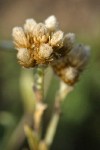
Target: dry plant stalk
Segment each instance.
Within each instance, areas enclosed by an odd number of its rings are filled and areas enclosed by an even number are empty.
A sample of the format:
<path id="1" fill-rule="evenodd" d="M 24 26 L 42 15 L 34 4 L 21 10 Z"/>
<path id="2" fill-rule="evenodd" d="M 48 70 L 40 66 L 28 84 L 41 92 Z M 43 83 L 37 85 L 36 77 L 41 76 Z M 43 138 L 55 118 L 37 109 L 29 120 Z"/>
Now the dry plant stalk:
<path id="1" fill-rule="evenodd" d="M 25 23 L 23 28 L 21 27 L 17 27 L 13 28 L 12 36 L 13 36 L 15 46 L 17 50 L 18 51 L 17 56 L 19 62 L 23 67 L 30 68 L 34 68 L 34 85 L 33 87 L 35 95 L 35 108 L 33 116 L 34 127 L 33 130 L 28 127 L 29 126 L 25 126 L 25 132 L 29 142 L 30 148 L 32 150 L 46 150 L 50 149 L 57 127 L 59 121 L 61 110 L 61 104 L 69 92 L 73 89 L 76 82 L 78 81 L 80 73 L 83 71 L 88 61 L 89 55 L 89 47 L 82 44 L 75 44 L 75 35 L 74 33 L 70 33 L 66 34 L 61 30 L 59 28 L 59 24 L 55 16 L 50 16 L 43 22 L 45 23 L 38 23 L 33 19 L 27 19 Z M 49 67 L 50 65 L 56 75 L 61 79 L 59 89 L 56 95 L 54 102 L 54 112 L 52 116 L 51 120 L 46 132 L 44 139 L 41 139 L 41 132 L 42 117 L 44 112 L 47 107 L 43 100 L 43 96 L 44 76 L 44 71 L 45 67 Z"/>

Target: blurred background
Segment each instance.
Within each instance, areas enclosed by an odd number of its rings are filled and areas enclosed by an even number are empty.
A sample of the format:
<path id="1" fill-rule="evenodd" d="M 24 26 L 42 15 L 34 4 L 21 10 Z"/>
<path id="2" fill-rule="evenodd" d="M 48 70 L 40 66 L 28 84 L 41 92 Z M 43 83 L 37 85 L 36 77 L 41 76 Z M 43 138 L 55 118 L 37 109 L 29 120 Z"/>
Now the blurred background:
<path id="1" fill-rule="evenodd" d="M 13 26 L 22 26 L 27 18 L 33 18 L 40 22 L 44 20 L 51 15 L 55 15 L 60 23 L 60 27 L 63 31 L 68 32 L 75 32 L 78 42 L 82 42 L 91 46 L 91 55 L 89 64 L 85 71 L 80 78 L 80 81 L 76 84 L 73 92 L 68 95 L 64 102 L 62 106 L 62 114 L 51 150 L 96 150 L 100 149 L 100 1 L 98 0 L 0 0 L 0 64 L 0 128 L 0 150 L 28 150 L 28 145 L 23 132 L 23 122 L 28 122 L 30 125 L 32 121 L 32 114 L 34 102 L 34 95 L 32 91 L 33 72 L 32 69 L 23 69 L 18 63 L 16 57 L 16 51 L 10 47 L 9 43 L 3 43 L 1 40 L 12 40 L 11 34 Z M 44 127 L 46 126 L 52 110 L 54 96 L 56 91 L 58 87 L 58 83 L 59 79 L 46 69 L 46 76 L 49 77 L 51 82 L 49 87 L 49 83 L 44 86 L 47 91 L 45 98 L 45 102 L 50 104 L 47 112 L 44 116 Z M 7 51 L 1 46 L 4 44 L 4 47 L 9 47 Z"/>

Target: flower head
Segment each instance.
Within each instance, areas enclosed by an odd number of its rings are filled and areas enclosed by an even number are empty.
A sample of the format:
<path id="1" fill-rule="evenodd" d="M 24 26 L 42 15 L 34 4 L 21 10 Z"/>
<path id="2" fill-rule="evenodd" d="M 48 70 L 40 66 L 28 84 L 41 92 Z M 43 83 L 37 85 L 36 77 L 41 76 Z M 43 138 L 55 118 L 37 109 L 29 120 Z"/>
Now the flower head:
<path id="1" fill-rule="evenodd" d="M 60 57 L 61 57 L 67 52 L 67 48 L 64 46 L 66 45 L 64 41 L 65 38 L 64 35 L 63 31 L 59 30 L 58 27 L 58 22 L 55 16 L 52 15 L 45 20 L 45 23 L 38 23 L 33 19 L 27 19 L 25 23 L 23 28 L 21 27 L 17 27 L 13 28 L 13 30 L 12 35 L 14 40 L 15 46 L 18 51 L 18 53 L 17 58 L 18 58 L 21 65 L 25 67 L 33 67 L 42 64 L 50 64 L 54 61 Z M 27 56 L 29 57 L 26 58 L 26 55 Z M 24 58 L 25 57 L 25 60 Z"/>
<path id="2" fill-rule="evenodd" d="M 55 16 L 52 15 L 45 20 L 44 23 L 38 23 L 33 19 L 27 19 L 25 23 L 23 28 L 21 27 L 17 27 L 13 28 L 12 34 L 14 41 L 15 46 L 18 51 L 17 57 L 21 65 L 27 68 L 34 67 L 40 65 L 51 65 L 55 73 L 66 83 L 70 85 L 71 85 L 75 84 L 78 79 L 80 72 L 82 72 L 88 61 L 89 55 L 89 47 L 81 44 L 77 45 L 75 43 L 75 35 L 74 33 L 70 33 L 64 34 L 64 32 L 63 31 L 59 29 L 58 22 Z"/>

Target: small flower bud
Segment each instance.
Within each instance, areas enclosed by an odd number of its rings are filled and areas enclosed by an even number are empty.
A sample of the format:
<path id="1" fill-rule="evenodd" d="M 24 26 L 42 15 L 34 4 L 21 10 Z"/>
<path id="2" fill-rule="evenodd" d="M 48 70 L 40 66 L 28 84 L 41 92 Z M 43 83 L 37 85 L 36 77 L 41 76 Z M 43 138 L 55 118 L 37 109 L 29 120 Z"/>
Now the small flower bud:
<path id="1" fill-rule="evenodd" d="M 24 25 L 24 29 L 26 33 L 33 33 L 34 29 L 34 26 L 37 24 L 35 20 L 33 19 L 27 19 L 25 24 Z"/>
<path id="2" fill-rule="evenodd" d="M 44 24 L 42 23 L 40 23 L 36 25 L 34 29 L 34 36 L 36 37 L 37 41 L 42 42 L 46 42 L 48 39 L 49 35 L 48 30 Z"/>
<path id="3" fill-rule="evenodd" d="M 79 75 L 78 70 L 73 67 L 69 66 L 70 67 L 66 67 L 66 68 L 62 70 L 62 74 L 61 77 L 64 81 L 65 82 L 70 85 L 74 84 L 77 80 L 78 76 Z"/>
<path id="4" fill-rule="evenodd" d="M 12 35 L 14 39 L 14 41 L 16 45 L 16 47 L 20 47 L 18 48 L 22 47 L 20 48 L 26 48 L 27 46 L 27 40 L 23 30 L 21 27 L 14 27 L 12 33 Z"/>
<path id="5" fill-rule="evenodd" d="M 58 22 L 55 16 L 51 15 L 53 16 L 48 17 L 45 21 L 45 24 L 47 28 L 51 31 L 55 31 L 58 27 Z"/>
<path id="6" fill-rule="evenodd" d="M 63 33 L 60 29 L 59 31 L 57 31 L 52 35 L 50 43 L 51 45 L 56 47 L 64 45 L 62 44 L 63 40 Z"/>
<path id="7" fill-rule="evenodd" d="M 24 62 L 28 62 L 30 58 L 29 52 L 28 52 L 27 48 L 22 48 L 18 49 L 18 51 L 17 57 L 20 61 Z"/>
<path id="8" fill-rule="evenodd" d="M 73 33 L 69 33 L 65 35 L 64 38 L 63 44 L 66 49 L 67 52 L 69 52 L 73 47 L 75 40 L 75 34 Z"/>
<path id="9" fill-rule="evenodd" d="M 39 55 L 43 58 L 49 58 L 53 51 L 52 47 L 47 44 L 41 44 L 39 50 Z"/>
<path id="10" fill-rule="evenodd" d="M 72 65 L 76 67 L 78 69 L 83 70 L 88 61 L 90 52 L 90 48 L 88 46 L 80 45 L 76 45 L 69 54 L 68 57 L 68 59 L 71 64 Z"/>
<path id="11" fill-rule="evenodd" d="M 73 33 L 70 33 L 66 34 L 64 38 L 64 42 L 68 43 L 69 42 L 73 44 L 75 41 L 75 34 Z"/>

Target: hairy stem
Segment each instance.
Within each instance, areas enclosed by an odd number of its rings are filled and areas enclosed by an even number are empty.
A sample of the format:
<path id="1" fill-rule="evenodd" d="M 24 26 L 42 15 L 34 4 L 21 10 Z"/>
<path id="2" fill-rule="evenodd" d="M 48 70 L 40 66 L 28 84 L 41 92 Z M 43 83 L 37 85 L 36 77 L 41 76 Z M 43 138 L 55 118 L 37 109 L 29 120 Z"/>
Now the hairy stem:
<path id="1" fill-rule="evenodd" d="M 38 136 L 40 136 L 41 132 L 41 128 L 42 116 L 44 112 L 44 111 L 47 107 L 47 105 L 43 103 L 44 95 L 44 69 L 42 66 L 41 68 L 37 68 L 34 72 L 34 85 L 33 87 L 36 99 L 35 100 L 35 109 L 33 117 L 34 121 L 34 129 Z"/>

